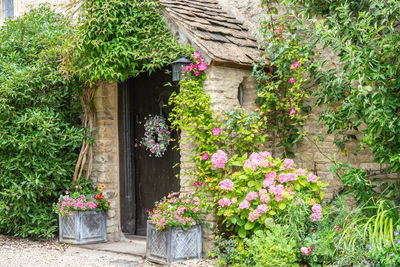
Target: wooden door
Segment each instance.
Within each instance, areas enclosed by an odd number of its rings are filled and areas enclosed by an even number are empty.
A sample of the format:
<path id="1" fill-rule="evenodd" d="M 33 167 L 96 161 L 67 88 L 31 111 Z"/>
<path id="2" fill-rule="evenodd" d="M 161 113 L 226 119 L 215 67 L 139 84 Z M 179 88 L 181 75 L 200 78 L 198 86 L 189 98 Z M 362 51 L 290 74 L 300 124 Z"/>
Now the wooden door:
<path id="1" fill-rule="evenodd" d="M 172 149 L 176 142 L 170 143 L 168 150 L 163 156 L 159 158 L 152 156 L 148 150 L 140 144 L 141 139 L 144 135 L 144 124 L 149 115 L 162 115 L 167 119 L 170 111 L 170 107 L 164 107 L 168 102 L 169 96 L 176 89 L 170 86 L 166 87 L 165 84 L 171 81 L 171 75 L 165 74 L 165 69 L 151 74 L 144 74 L 136 78 L 128 80 L 126 83 L 120 85 L 119 92 L 119 123 L 120 145 L 120 180 L 121 202 L 121 219 L 122 231 L 127 234 L 146 235 L 147 210 L 153 208 L 154 202 L 159 200 L 164 196 L 173 191 L 179 191 L 180 186 L 180 182 L 176 175 L 179 174 L 179 167 L 172 168 L 180 161 L 180 152 Z M 177 135 L 175 131 L 172 131 L 172 137 L 176 139 Z"/>

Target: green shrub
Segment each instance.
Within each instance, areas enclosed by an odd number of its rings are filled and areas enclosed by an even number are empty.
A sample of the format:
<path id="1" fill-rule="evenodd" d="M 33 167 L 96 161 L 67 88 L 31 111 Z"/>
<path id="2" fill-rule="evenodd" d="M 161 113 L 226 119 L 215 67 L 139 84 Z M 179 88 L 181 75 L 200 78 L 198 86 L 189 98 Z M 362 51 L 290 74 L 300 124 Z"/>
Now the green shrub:
<path id="1" fill-rule="evenodd" d="M 81 109 L 78 103 L 79 84 L 73 79 L 67 79 L 57 71 L 62 53 L 61 48 L 71 31 L 67 21 L 61 16 L 52 11 L 48 6 L 41 6 L 37 9 L 30 11 L 23 16 L 6 22 L 0 30 L 0 233 L 25 237 L 52 237 L 57 229 L 57 217 L 52 211 L 52 205 L 61 193 L 70 183 L 71 178 L 78 155 L 78 151 L 84 132 L 80 126 Z"/>
<path id="2" fill-rule="evenodd" d="M 234 239 L 226 240 L 220 240 L 215 254 L 219 255 L 218 265 L 237 266 L 244 266 L 248 265 L 264 267 L 271 266 L 297 266 L 295 252 L 297 249 L 294 241 L 288 236 L 288 227 L 275 224 L 271 224 L 269 232 L 257 231 L 250 237 L 243 240 L 239 239 L 235 241 Z"/>

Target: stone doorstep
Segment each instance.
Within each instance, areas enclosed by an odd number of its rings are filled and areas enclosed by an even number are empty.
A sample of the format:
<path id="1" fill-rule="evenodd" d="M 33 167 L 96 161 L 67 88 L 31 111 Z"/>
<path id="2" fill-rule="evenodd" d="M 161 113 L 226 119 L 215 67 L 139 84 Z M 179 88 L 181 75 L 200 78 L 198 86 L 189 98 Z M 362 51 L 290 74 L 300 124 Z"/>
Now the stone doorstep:
<path id="1" fill-rule="evenodd" d="M 81 245 L 73 245 L 80 248 L 84 248 L 86 249 L 104 251 L 118 253 L 126 254 L 136 256 L 138 256 L 144 259 L 146 254 L 146 240 L 144 239 L 137 239 L 135 238 L 134 240 L 124 239 L 125 240 L 111 242 L 91 244 Z"/>

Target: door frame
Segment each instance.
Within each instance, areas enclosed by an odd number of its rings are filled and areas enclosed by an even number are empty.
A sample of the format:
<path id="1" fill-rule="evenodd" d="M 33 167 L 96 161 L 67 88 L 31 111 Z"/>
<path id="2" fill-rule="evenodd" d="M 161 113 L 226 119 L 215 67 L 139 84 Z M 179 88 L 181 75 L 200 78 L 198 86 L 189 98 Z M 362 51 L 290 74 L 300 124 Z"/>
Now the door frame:
<path id="1" fill-rule="evenodd" d="M 136 187 L 135 183 L 136 177 L 134 164 L 130 164 L 134 161 L 133 144 L 132 142 L 134 134 L 134 128 L 131 122 L 132 107 L 129 104 L 131 96 L 131 92 L 128 88 L 128 81 L 122 83 L 118 83 L 118 119 L 119 147 L 119 171 L 120 193 L 120 224 L 122 233 L 129 234 L 135 234 L 136 230 Z"/>

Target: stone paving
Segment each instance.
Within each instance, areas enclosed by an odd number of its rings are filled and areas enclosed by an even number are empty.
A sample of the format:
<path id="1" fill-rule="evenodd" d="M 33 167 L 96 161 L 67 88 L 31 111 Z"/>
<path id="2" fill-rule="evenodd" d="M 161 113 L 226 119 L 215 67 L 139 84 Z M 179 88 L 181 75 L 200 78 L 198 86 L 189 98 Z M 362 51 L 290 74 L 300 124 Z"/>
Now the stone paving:
<path id="1" fill-rule="evenodd" d="M 110 247 L 105 244 L 99 247 L 93 246 L 91 248 L 61 244 L 55 240 L 45 241 L 32 241 L 28 239 L 16 238 L 8 237 L 0 235 L 0 267 L 59 267 L 83 267 L 87 266 L 96 267 L 116 267 L 149 266 L 161 266 L 147 261 L 141 256 L 133 255 L 126 249 L 130 242 L 135 248 L 135 241 L 126 240 L 118 244 L 120 242 L 110 243 Z M 191 260 L 183 263 L 174 265 L 175 266 L 214 266 L 213 260 Z M 138 242 L 135 249 L 139 249 L 140 245 Z"/>

